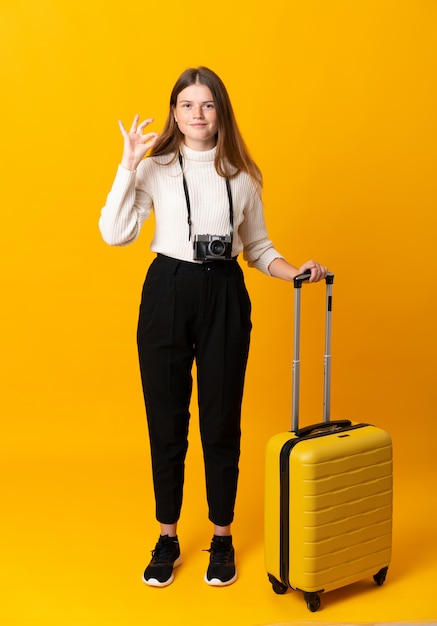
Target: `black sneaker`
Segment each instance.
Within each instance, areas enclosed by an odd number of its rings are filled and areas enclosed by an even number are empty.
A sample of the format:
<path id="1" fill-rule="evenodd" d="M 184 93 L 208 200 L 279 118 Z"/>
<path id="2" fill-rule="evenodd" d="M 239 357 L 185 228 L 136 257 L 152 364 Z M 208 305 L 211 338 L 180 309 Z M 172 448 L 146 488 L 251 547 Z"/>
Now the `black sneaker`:
<path id="1" fill-rule="evenodd" d="M 237 573 L 235 563 L 235 554 L 232 542 L 232 536 L 227 536 L 223 537 L 215 535 L 212 540 L 210 549 L 206 551 L 210 552 L 210 561 L 208 569 L 204 579 L 206 583 L 212 586 L 224 586 L 229 585 L 235 582 L 237 578 Z"/>
<path id="2" fill-rule="evenodd" d="M 180 547 L 177 537 L 171 537 L 165 535 L 160 537 L 152 553 L 152 558 L 143 575 L 143 581 L 150 586 L 159 587 L 163 587 L 172 583 L 174 579 L 173 569 L 182 563 L 182 558 L 180 554 Z"/>

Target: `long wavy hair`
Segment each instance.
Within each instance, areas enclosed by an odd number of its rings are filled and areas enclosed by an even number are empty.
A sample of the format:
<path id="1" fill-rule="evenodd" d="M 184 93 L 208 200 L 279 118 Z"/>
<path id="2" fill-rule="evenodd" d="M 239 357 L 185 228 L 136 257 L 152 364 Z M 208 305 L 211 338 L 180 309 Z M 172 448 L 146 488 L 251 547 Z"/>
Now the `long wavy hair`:
<path id="1" fill-rule="evenodd" d="M 228 178 L 233 178 L 241 171 L 249 174 L 256 184 L 262 187 L 262 173 L 251 157 L 239 130 L 228 93 L 224 84 L 218 75 L 206 67 L 199 67 L 186 69 L 178 79 L 174 86 L 170 96 L 169 113 L 162 132 L 151 152 L 151 156 L 173 155 L 169 163 L 173 163 L 184 140 L 184 136 L 180 131 L 174 119 L 174 111 L 179 93 L 187 87 L 196 84 L 204 85 L 209 88 L 212 94 L 217 113 L 218 131 L 217 129 L 216 143 L 215 168 L 219 175 Z"/>

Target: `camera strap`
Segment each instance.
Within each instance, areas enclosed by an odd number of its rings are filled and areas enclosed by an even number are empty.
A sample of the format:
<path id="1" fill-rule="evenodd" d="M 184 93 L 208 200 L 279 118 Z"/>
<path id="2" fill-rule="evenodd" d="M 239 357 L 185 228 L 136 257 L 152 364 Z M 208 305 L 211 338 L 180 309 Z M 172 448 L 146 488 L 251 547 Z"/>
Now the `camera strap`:
<path id="1" fill-rule="evenodd" d="M 179 151 L 179 162 L 181 167 L 183 180 L 183 185 L 187 208 L 187 218 L 189 230 L 189 241 L 191 241 L 192 228 L 191 211 L 190 197 L 189 196 L 188 188 L 183 168 L 183 159 L 181 154 Z M 233 201 L 229 179 L 225 178 L 229 205 L 230 234 L 231 242 L 233 242 L 234 223 L 233 220 Z"/>

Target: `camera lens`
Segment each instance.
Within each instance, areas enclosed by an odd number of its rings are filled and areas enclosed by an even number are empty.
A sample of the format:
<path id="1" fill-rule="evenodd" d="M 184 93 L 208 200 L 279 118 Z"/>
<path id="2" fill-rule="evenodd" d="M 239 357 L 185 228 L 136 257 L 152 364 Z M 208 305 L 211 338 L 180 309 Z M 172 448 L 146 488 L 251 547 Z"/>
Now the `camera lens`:
<path id="1" fill-rule="evenodd" d="M 225 250 L 225 243 L 219 240 L 214 240 L 210 242 L 209 247 L 209 251 L 211 255 L 216 256 L 221 256 L 224 254 Z"/>

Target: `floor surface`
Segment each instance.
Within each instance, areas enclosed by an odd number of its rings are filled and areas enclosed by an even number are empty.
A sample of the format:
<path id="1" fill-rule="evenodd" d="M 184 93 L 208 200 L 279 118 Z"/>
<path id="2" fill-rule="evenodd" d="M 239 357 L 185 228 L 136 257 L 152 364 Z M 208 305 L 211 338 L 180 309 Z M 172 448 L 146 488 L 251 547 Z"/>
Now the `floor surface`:
<path id="1" fill-rule="evenodd" d="M 153 518 L 153 502 L 145 450 L 138 449 L 124 454 L 95 453 L 3 459 L 1 469 L 3 483 L 2 548 L 0 622 L 5 626 L 129 626 L 186 624 L 216 626 L 245 626 L 320 623 L 437 623 L 437 566 L 436 497 L 430 483 L 425 483 L 412 473 L 397 474 L 395 481 L 395 511 L 393 557 L 386 583 L 378 588 L 371 579 L 322 596 L 322 607 L 316 614 L 309 613 L 300 593 L 291 591 L 281 596 L 275 594 L 267 580 L 264 565 L 263 542 L 262 485 L 254 486 L 246 471 L 242 473 L 240 484 L 241 500 L 233 530 L 240 579 L 228 588 L 210 588 L 203 581 L 211 535 L 209 526 L 205 524 L 204 496 L 199 487 L 186 489 L 184 511 L 196 511 L 189 518 L 186 512 L 180 524 L 179 533 L 184 562 L 176 571 L 174 584 L 164 589 L 149 588 L 141 582 L 141 575 L 157 537 L 157 528 Z M 187 485 L 193 484 L 198 467 L 187 463 Z"/>

